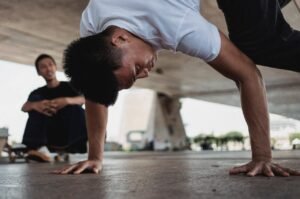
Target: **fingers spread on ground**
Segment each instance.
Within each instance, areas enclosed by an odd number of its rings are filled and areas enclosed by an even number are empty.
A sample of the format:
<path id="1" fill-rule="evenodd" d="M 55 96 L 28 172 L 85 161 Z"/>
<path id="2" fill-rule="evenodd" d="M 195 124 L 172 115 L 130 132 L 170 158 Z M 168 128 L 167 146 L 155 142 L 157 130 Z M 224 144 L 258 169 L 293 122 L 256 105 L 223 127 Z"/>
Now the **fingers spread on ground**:
<path id="1" fill-rule="evenodd" d="M 256 174 L 260 174 L 262 169 L 260 165 L 256 165 L 252 170 L 247 173 L 247 176 L 252 177 L 258 175 Z"/>
<path id="2" fill-rule="evenodd" d="M 263 168 L 263 175 L 267 176 L 268 177 L 273 177 L 274 175 L 274 173 L 273 173 L 270 165 L 265 164 Z"/>
<path id="3" fill-rule="evenodd" d="M 62 171 L 60 170 L 55 170 L 50 172 L 53 174 L 58 174 Z"/>
<path id="4" fill-rule="evenodd" d="M 292 169 L 281 167 L 282 170 L 283 168 L 283 170 L 291 175 L 296 176 L 300 176 L 300 172 Z"/>
<path id="5" fill-rule="evenodd" d="M 287 176 L 285 177 L 289 176 L 289 173 L 284 170 L 283 169 L 276 165 L 272 166 L 272 169 L 275 174 L 279 176 Z"/>
<path id="6" fill-rule="evenodd" d="M 229 174 L 234 175 L 242 173 L 246 173 L 248 170 L 248 166 L 246 165 L 242 165 L 244 166 L 233 167 L 235 168 L 230 169 Z"/>
<path id="7" fill-rule="evenodd" d="M 77 174 L 78 174 L 82 173 L 86 168 L 87 170 L 87 166 L 89 165 L 83 164 L 79 166 L 78 166 L 74 172 L 72 173 Z"/>
<path id="8" fill-rule="evenodd" d="M 62 167 L 64 168 L 57 169 L 51 172 L 51 173 L 58 174 L 62 173 L 62 172 L 68 168 L 70 167 Z"/>
<path id="9" fill-rule="evenodd" d="M 73 165 L 71 166 L 70 166 L 65 169 L 61 172 L 61 174 L 65 174 L 72 173 L 73 170 L 77 168 L 76 167 L 79 165 Z"/>
<path id="10" fill-rule="evenodd" d="M 93 168 L 93 172 L 97 174 L 99 173 L 99 169 L 95 168 Z"/>

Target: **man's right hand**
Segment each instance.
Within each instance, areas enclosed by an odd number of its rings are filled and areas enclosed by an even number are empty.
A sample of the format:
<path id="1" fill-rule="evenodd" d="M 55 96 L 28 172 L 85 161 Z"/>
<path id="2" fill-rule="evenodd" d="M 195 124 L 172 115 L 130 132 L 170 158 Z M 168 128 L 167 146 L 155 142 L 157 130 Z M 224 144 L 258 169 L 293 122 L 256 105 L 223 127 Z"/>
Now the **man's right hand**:
<path id="1" fill-rule="evenodd" d="M 98 174 L 102 169 L 102 161 L 98 160 L 85 160 L 87 161 L 83 161 L 70 165 L 69 165 L 63 168 L 54 171 L 51 173 L 58 174 L 80 174 L 84 172 L 88 172 Z"/>
<path id="2" fill-rule="evenodd" d="M 51 105 L 51 101 L 49 100 L 41 100 L 43 101 L 33 102 L 32 106 L 34 110 L 38 112 L 47 116 L 52 116 L 56 113 L 56 109 L 52 108 Z"/>
<path id="3" fill-rule="evenodd" d="M 99 173 L 102 169 L 102 164 L 105 138 L 107 122 L 108 114 L 108 109 L 106 106 L 94 102 L 89 100 L 85 100 L 86 110 L 86 119 L 88 134 L 89 141 L 88 160 L 82 161 L 57 170 L 52 173 L 59 174 L 80 174 L 86 172 Z"/>

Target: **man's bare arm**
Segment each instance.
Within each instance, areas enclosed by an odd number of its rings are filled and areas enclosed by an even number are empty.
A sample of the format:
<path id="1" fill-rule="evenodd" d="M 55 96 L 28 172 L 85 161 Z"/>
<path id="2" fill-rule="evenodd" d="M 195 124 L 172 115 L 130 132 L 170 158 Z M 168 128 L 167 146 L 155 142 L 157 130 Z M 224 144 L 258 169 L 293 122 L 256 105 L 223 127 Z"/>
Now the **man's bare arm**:
<path id="1" fill-rule="evenodd" d="M 211 66 L 225 76 L 236 82 L 240 91 L 242 109 L 247 123 L 250 135 L 252 152 L 252 161 L 245 165 L 231 169 L 230 172 L 232 174 L 245 173 L 249 176 L 254 176 L 260 174 L 268 176 L 280 175 L 282 176 L 299 175 L 300 173 L 290 169 L 284 168 L 279 165 L 272 163 L 272 159 L 270 141 L 269 115 L 267 105 L 265 86 L 261 75 L 255 64 L 245 55 L 240 51 L 221 33 L 222 48 L 219 55 L 216 59 L 209 63 Z"/>
<path id="2" fill-rule="evenodd" d="M 82 96 L 77 96 L 75 97 L 67 97 L 68 105 L 81 105 L 85 103 L 85 98 Z"/>
<path id="3" fill-rule="evenodd" d="M 84 97 L 80 96 L 75 96 L 77 97 L 62 97 L 56 98 L 52 100 L 51 101 L 51 108 L 53 108 L 57 111 L 69 105 L 81 105 L 85 103 L 85 101 Z"/>
<path id="4" fill-rule="evenodd" d="M 36 111 L 47 116 L 52 116 L 55 112 L 56 114 L 56 109 L 52 108 L 50 105 L 50 101 L 48 100 L 40 100 L 42 101 L 31 102 L 29 101 L 25 102 L 21 109 L 24 112 Z"/>
<path id="5" fill-rule="evenodd" d="M 105 138 L 107 123 L 108 113 L 108 109 L 106 106 L 99 104 L 86 100 L 86 119 L 89 143 L 88 160 L 83 161 L 66 167 L 58 170 L 54 171 L 54 173 L 61 174 L 68 174 L 70 173 L 79 174 L 86 170 L 90 171 L 94 173 L 99 173 L 102 168 L 103 155 Z"/>

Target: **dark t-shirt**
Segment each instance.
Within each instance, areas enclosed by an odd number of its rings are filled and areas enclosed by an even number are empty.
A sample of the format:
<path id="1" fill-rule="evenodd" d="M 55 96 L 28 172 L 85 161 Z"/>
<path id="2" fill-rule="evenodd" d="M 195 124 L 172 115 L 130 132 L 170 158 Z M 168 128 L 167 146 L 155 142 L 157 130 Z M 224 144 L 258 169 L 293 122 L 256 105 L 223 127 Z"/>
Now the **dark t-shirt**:
<path id="1" fill-rule="evenodd" d="M 80 96 L 80 94 L 67 82 L 61 81 L 59 85 L 57 87 L 53 88 L 49 88 L 46 86 L 41 87 L 31 92 L 29 96 L 28 101 L 38 101 L 46 99 L 49 100 L 61 97 L 73 97 Z"/>

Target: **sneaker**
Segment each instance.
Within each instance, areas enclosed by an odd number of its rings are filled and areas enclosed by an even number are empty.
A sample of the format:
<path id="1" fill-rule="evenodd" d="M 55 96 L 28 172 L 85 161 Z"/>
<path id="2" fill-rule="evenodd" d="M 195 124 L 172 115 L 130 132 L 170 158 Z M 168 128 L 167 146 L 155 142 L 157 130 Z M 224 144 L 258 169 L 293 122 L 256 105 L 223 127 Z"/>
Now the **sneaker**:
<path id="1" fill-rule="evenodd" d="M 70 160 L 69 155 L 68 153 L 67 153 L 58 153 L 54 158 L 55 162 L 69 162 L 69 158 Z"/>
<path id="2" fill-rule="evenodd" d="M 29 150 L 27 153 L 26 159 L 28 160 L 32 160 L 38 162 L 44 163 L 48 163 L 51 162 L 51 158 L 49 156 L 42 152 L 35 150 Z"/>

